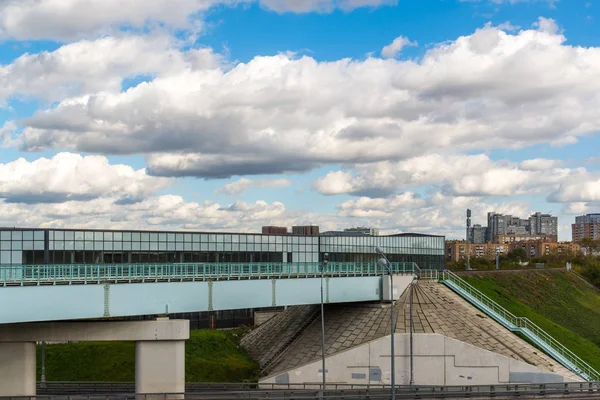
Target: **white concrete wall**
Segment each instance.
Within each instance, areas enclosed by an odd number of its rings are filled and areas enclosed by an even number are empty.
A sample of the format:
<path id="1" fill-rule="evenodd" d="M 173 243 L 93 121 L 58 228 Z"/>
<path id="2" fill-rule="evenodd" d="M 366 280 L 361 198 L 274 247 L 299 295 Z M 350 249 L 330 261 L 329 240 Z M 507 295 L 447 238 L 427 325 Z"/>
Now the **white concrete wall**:
<path id="1" fill-rule="evenodd" d="M 394 300 L 398 300 L 402 294 L 408 287 L 415 278 L 413 275 L 393 275 L 393 296 Z M 383 301 L 391 301 L 392 297 L 391 291 L 390 276 L 385 274 L 382 279 Z"/>
<path id="2" fill-rule="evenodd" d="M 35 396 L 36 392 L 36 346 L 35 342 L 21 342 L 17 343 L 0 343 L 0 395 L 21 396 Z"/>
<path id="3" fill-rule="evenodd" d="M 439 334 L 413 334 L 414 344 L 414 384 L 419 385 L 486 385 L 506 383 L 527 383 L 570 382 L 570 379 L 546 370 L 471 345 Z M 327 381 L 332 383 L 391 384 L 390 353 L 390 336 L 387 336 L 326 358 Z M 317 361 L 277 375 L 264 378 L 260 383 L 320 383 L 321 361 Z M 410 381 L 410 348 L 409 334 L 395 334 L 396 384 L 407 385 Z"/>

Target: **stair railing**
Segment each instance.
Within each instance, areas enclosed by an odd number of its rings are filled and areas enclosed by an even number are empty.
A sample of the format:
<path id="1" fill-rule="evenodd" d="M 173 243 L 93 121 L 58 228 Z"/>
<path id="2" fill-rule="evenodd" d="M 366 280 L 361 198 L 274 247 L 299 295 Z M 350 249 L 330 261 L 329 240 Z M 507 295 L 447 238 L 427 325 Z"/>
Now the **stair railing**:
<path id="1" fill-rule="evenodd" d="M 514 315 L 454 273 L 447 270 L 441 272 L 441 281 L 461 296 L 511 331 L 520 332 L 545 351 L 564 366 L 582 378 L 588 381 L 600 381 L 600 374 L 588 364 L 562 344 L 526 317 L 518 317 Z"/>

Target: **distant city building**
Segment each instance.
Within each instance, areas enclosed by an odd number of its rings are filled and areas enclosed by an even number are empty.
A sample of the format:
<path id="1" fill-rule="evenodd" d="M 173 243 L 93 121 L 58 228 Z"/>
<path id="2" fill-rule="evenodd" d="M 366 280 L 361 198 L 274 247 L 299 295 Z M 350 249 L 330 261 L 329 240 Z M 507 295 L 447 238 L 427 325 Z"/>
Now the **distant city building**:
<path id="1" fill-rule="evenodd" d="M 313 236 L 318 236 L 319 234 L 319 226 L 316 226 L 311 225 L 307 226 L 293 226 L 292 229 L 292 234 L 296 235 Z"/>
<path id="2" fill-rule="evenodd" d="M 483 244 L 471 244 L 469 247 L 470 256 L 476 258 L 495 259 L 497 253 L 506 255 L 510 250 L 510 245 L 489 243 L 485 243 Z M 466 240 L 450 240 L 446 241 L 445 252 L 445 259 L 451 262 L 455 262 L 466 259 Z"/>
<path id="3" fill-rule="evenodd" d="M 262 234 L 270 234 L 283 235 L 288 233 L 288 231 L 287 227 L 271 226 L 263 226 L 262 229 Z"/>
<path id="4" fill-rule="evenodd" d="M 344 229 L 344 232 L 359 232 L 363 233 L 367 235 L 375 236 L 379 236 L 379 229 L 377 228 L 357 227 L 355 228 L 348 228 Z"/>
<path id="5" fill-rule="evenodd" d="M 595 240 L 600 239 L 600 213 L 595 213 L 576 217 L 575 222 L 572 226 L 572 240 L 575 242 L 580 242 L 582 239 L 587 238 Z"/>
<path id="6" fill-rule="evenodd" d="M 497 243 L 512 243 L 527 242 L 536 241 L 553 242 L 557 242 L 557 235 L 533 234 L 508 234 L 504 235 L 497 235 Z"/>
<path id="7" fill-rule="evenodd" d="M 320 236 L 348 236 L 346 237 L 355 236 L 355 237 L 372 236 L 363 232 L 349 231 L 344 231 L 327 231 L 320 233 Z"/>
<path id="8" fill-rule="evenodd" d="M 487 232 L 488 228 L 480 225 L 476 224 L 469 228 L 469 239 L 470 243 L 475 244 L 481 244 L 486 243 L 487 237 Z"/>
<path id="9" fill-rule="evenodd" d="M 530 241 L 534 236 L 541 235 L 545 235 L 557 238 L 558 230 L 558 218 L 549 214 L 544 214 L 537 212 L 532 215 L 527 219 L 524 219 L 510 215 L 497 214 L 491 211 L 488 215 L 488 227 L 486 239 L 488 242 L 499 243 L 498 237 L 502 235 L 512 235 L 519 236 L 530 235 Z"/>
<path id="10" fill-rule="evenodd" d="M 471 258 L 482 258 L 490 260 L 494 260 L 497 255 L 506 255 L 513 250 L 517 248 L 523 248 L 528 258 L 565 254 L 575 254 L 580 252 L 580 247 L 577 243 L 569 242 L 562 242 L 538 240 L 524 241 L 500 243 L 471 244 L 469 248 Z M 462 240 L 450 240 L 445 242 L 445 260 L 452 262 L 456 262 L 466 259 L 466 241 Z"/>
<path id="11" fill-rule="evenodd" d="M 529 219 L 530 233 L 540 235 L 540 234 L 547 235 L 558 236 L 558 218 L 549 214 L 544 214 L 537 212 L 530 216 Z"/>

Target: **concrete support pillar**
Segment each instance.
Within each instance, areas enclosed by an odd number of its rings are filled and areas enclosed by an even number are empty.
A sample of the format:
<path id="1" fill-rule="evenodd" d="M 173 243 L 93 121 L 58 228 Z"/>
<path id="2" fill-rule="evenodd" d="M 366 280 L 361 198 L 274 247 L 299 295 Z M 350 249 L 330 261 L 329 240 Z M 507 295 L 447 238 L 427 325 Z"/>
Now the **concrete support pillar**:
<path id="1" fill-rule="evenodd" d="M 217 327 L 216 313 L 214 311 L 210 311 L 212 312 L 209 312 L 209 329 L 216 329 Z"/>
<path id="2" fill-rule="evenodd" d="M 136 342 L 136 357 L 135 361 L 136 389 L 136 393 L 140 394 L 147 393 L 185 393 L 185 341 L 181 340 L 165 341 L 156 340 L 158 341 L 140 341 Z M 162 395 L 161 399 L 165 399 Z"/>
<path id="3" fill-rule="evenodd" d="M 6 342 L 0 344 L 0 396 L 36 396 L 36 342 Z"/>

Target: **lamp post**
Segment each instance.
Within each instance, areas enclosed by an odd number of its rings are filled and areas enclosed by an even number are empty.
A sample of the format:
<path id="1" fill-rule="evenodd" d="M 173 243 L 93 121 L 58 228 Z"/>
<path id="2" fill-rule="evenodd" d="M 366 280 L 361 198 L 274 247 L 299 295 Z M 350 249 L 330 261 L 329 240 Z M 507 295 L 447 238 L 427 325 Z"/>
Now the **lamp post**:
<path id="1" fill-rule="evenodd" d="M 41 356 L 41 374 L 40 387 L 42 388 L 46 388 L 45 366 L 45 341 L 42 341 Z"/>
<path id="2" fill-rule="evenodd" d="M 321 319 L 322 341 L 322 389 L 324 394 L 326 382 L 325 345 L 325 336 L 324 313 L 324 294 L 323 281 L 324 269 L 326 268 L 328 261 L 328 253 L 324 253 L 323 258 L 323 262 L 321 266 Z"/>
<path id="3" fill-rule="evenodd" d="M 414 278 L 411 282 L 410 291 L 410 313 L 409 317 L 410 325 L 409 323 L 410 334 L 410 378 L 409 385 L 412 387 L 414 384 L 414 370 L 413 365 L 414 367 L 413 350 L 413 292 L 415 280 L 414 282 Z"/>
<path id="4" fill-rule="evenodd" d="M 471 219 L 471 210 L 467 208 L 466 229 L 466 250 L 467 254 L 466 263 L 466 268 L 467 270 L 471 270 L 470 265 L 470 233 L 471 227 L 470 229 Z"/>
<path id="5" fill-rule="evenodd" d="M 392 267 L 389 261 L 381 248 L 376 247 L 376 253 L 383 257 L 378 260 L 379 265 L 385 270 L 389 273 L 390 278 L 391 294 L 392 299 L 391 304 L 390 322 L 391 328 L 390 351 L 391 349 L 391 399 L 394 400 L 396 399 L 395 386 L 395 352 L 394 333 L 395 329 L 394 322 L 394 297 L 393 274 Z"/>

